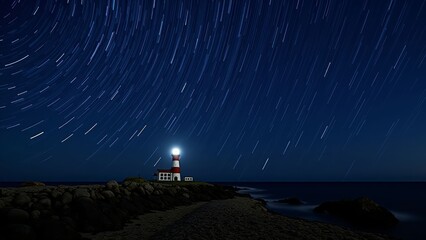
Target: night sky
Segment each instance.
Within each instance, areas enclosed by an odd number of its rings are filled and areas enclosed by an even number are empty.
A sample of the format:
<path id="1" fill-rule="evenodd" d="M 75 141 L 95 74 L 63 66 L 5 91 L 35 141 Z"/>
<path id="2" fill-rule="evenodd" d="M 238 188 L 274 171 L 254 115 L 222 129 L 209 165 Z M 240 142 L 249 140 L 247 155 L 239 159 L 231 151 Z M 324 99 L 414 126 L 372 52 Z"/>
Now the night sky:
<path id="1" fill-rule="evenodd" d="M 151 178 L 156 168 L 171 168 L 170 150 L 174 147 L 182 148 L 181 169 L 183 176 L 191 175 L 197 180 L 218 181 L 373 181 L 426 180 L 426 2 L 418 0 L 322 1 L 246 1 L 242 0 L 210 1 L 72 1 L 17 0 L 0 2 L 0 181 L 40 180 L 45 181 L 98 181 L 135 176 Z"/>

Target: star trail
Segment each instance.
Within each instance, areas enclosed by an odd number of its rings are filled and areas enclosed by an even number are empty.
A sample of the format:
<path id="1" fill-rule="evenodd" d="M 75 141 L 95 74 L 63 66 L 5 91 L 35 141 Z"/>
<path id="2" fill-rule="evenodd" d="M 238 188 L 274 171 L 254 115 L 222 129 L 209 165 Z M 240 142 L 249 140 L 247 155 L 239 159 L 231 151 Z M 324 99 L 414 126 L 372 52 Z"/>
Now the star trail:
<path id="1" fill-rule="evenodd" d="M 426 1 L 404 1 L 322 1 L 244 1 L 229 0 L 223 1 L 64 1 L 1 1 L 0 21 L 0 180 L 38 179 L 43 180 L 101 180 L 139 175 L 150 179 L 156 168 L 170 165 L 170 149 L 178 145 L 182 150 L 182 172 L 202 180 L 220 181 L 335 180 L 426 180 L 426 66 Z"/>

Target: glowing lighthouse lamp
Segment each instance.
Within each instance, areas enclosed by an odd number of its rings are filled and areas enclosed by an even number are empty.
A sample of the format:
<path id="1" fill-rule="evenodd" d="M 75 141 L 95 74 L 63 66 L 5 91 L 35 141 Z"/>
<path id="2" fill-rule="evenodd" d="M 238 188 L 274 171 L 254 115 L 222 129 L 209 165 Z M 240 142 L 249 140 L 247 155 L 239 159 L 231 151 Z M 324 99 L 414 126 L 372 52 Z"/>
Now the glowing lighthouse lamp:
<path id="1" fill-rule="evenodd" d="M 178 148 L 173 148 L 172 151 L 172 155 L 180 155 L 180 149 Z"/>

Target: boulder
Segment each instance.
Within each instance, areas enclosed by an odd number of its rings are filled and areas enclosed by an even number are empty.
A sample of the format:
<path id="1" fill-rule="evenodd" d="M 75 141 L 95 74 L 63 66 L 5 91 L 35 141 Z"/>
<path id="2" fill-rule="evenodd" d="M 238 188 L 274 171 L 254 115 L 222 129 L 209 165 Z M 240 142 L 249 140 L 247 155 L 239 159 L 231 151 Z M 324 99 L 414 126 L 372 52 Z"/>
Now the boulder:
<path id="1" fill-rule="evenodd" d="M 30 215 L 32 219 L 38 219 L 40 217 L 41 213 L 39 210 L 35 210 L 31 211 Z"/>
<path id="2" fill-rule="evenodd" d="M 104 196 L 106 198 L 114 198 L 115 196 L 113 192 L 109 190 L 106 190 L 102 192 L 102 196 Z"/>
<path id="3" fill-rule="evenodd" d="M 143 186 L 139 186 L 138 191 L 141 195 L 147 195 L 147 194 Z"/>
<path id="4" fill-rule="evenodd" d="M 161 195 L 161 191 L 159 190 L 154 190 L 153 195 Z"/>
<path id="5" fill-rule="evenodd" d="M 61 192 L 57 190 L 53 190 L 51 193 L 51 197 L 55 199 L 60 197 L 62 194 Z"/>
<path id="6" fill-rule="evenodd" d="M 173 188 L 169 188 L 168 191 L 169 194 L 173 196 L 177 194 L 177 189 Z"/>
<path id="7" fill-rule="evenodd" d="M 190 197 L 188 193 L 184 193 L 181 195 L 185 198 L 189 199 Z"/>
<path id="8" fill-rule="evenodd" d="M 123 195 L 128 196 L 132 195 L 131 194 L 131 192 L 129 190 L 125 189 L 122 190 Z"/>
<path id="9" fill-rule="evenodd" d="M 41 198 L 39 201 L 40 205 L 44 208 L 50 208 L 51 206 L 51 200 L 48 198 Z"/>
<path id="10" fill-rule="evenodd" d="M 89 189 L 83 188 L 77 188 L 74 192 L 73 198 L 76 199 L 83 197 L 85 197 L 90 198 L 90 194 L 88 190 Z"/>
<path id="11" fill-rule="evenodd" d="M 143 184 L 143 186 L 145 190 L 145 191 L 148 195 L 154 192 L 154 190 L 155 190 L 153 186 L 148 183 L 144 183 L 146 184 Z"/>
<path id="12" fill-rule="evenodd" d="M 26 223 L 29 219 L 29 214 L 25 210 L 14 208 L 13 208 L 9 210 L 7 214 L 7 219 L 9 223 Z"/>
<path id="13" fill-rule="evenodd" d="M 24 224 L 9 224 L 5 226 L 4 225 L 1 237 L 1 239 L 8 240 L 34 240 L 36 239 L 36 235 L 32 227 L 28 225 Z"/>
<path id="14" fill-rule="evenodd" d="M 393 227 L 399 222 L 397 218 L 389 211 L 368 198 L 364 197 L 359 199 L 351 200 L 345 200 L 330 202 L 326 202 L 321 204 L 313 210 L 316 212 L 321 213 L 326 213 L 337 216 L 343 218 L 352 223 L 358 225 L 368 227 Z"/>
<path id="15" fill-rule="evenodd" d="M 303 203 L 300 199 L 293 197 L 289 197 L 291 198 L 286 198 L 276 201 L 279 203 L 285 203 L 291 205 L 302 205 Z"/>
<path id="16" fill-rule="evenodd" d="M 90 195 L 90 196 L 93 200 L 97 199 L 97 195 L 96 191 L 94 191 L 93 189 L 89 191 Z"/>
<path id="17" fill-rule="evenodd" d="M 100 200 L 104 200 L 105 198 L 102 194 L 102 192 L 98 192 L 97 194 L 97 198 L 95 199 Z"/>
<path id="18" fill-rule="evenodd" d="M 24 207 L 28 206 L 31 201 L 31 198 L 25 193 L 18 193 L 15 197 L 13 201 L 14 204 L 18 206 Z"/>
<path id="19" fill-rule="evenodd" d="M 118 181 L 112 180 L 108 181 L 106 184 L 106 188 L 111 190 L 114 189 L 118 188 L 119 186 L 120 185 L 116 182 Z"/>
<path id="20" fill-rule="evenodd" d="M 130 191 L 132 191 L 137 188 L 138 188 L 139 184 L 135 182 L 128 182 L 127 187 Z"/>
<path id="21" fill-rule="evenodd" d="M 72 201 L 73 197 L 73 195 L 71 193 L 67 192 L 66 192 L 62 195 L 62 199 L 61 200 L 64 205 L 67 204 L 68 204 Z"/>

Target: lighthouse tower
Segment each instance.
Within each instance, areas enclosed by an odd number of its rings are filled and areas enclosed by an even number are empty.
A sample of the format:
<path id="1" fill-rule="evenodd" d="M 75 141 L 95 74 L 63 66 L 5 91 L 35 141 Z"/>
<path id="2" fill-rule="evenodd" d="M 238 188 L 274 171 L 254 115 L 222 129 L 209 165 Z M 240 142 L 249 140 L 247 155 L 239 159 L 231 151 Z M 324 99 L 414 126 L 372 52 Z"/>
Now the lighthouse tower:
<path id="1" fill-rule="evenodd" d="M 180 168 L 180 163 L 179 165 L 180 157 L 180 151 L 178 148 L 174 148 L 173 150 L 172 148 L 172 166 L 171 170 L 172 176 L 172 181 L 181 181 Z"/>

